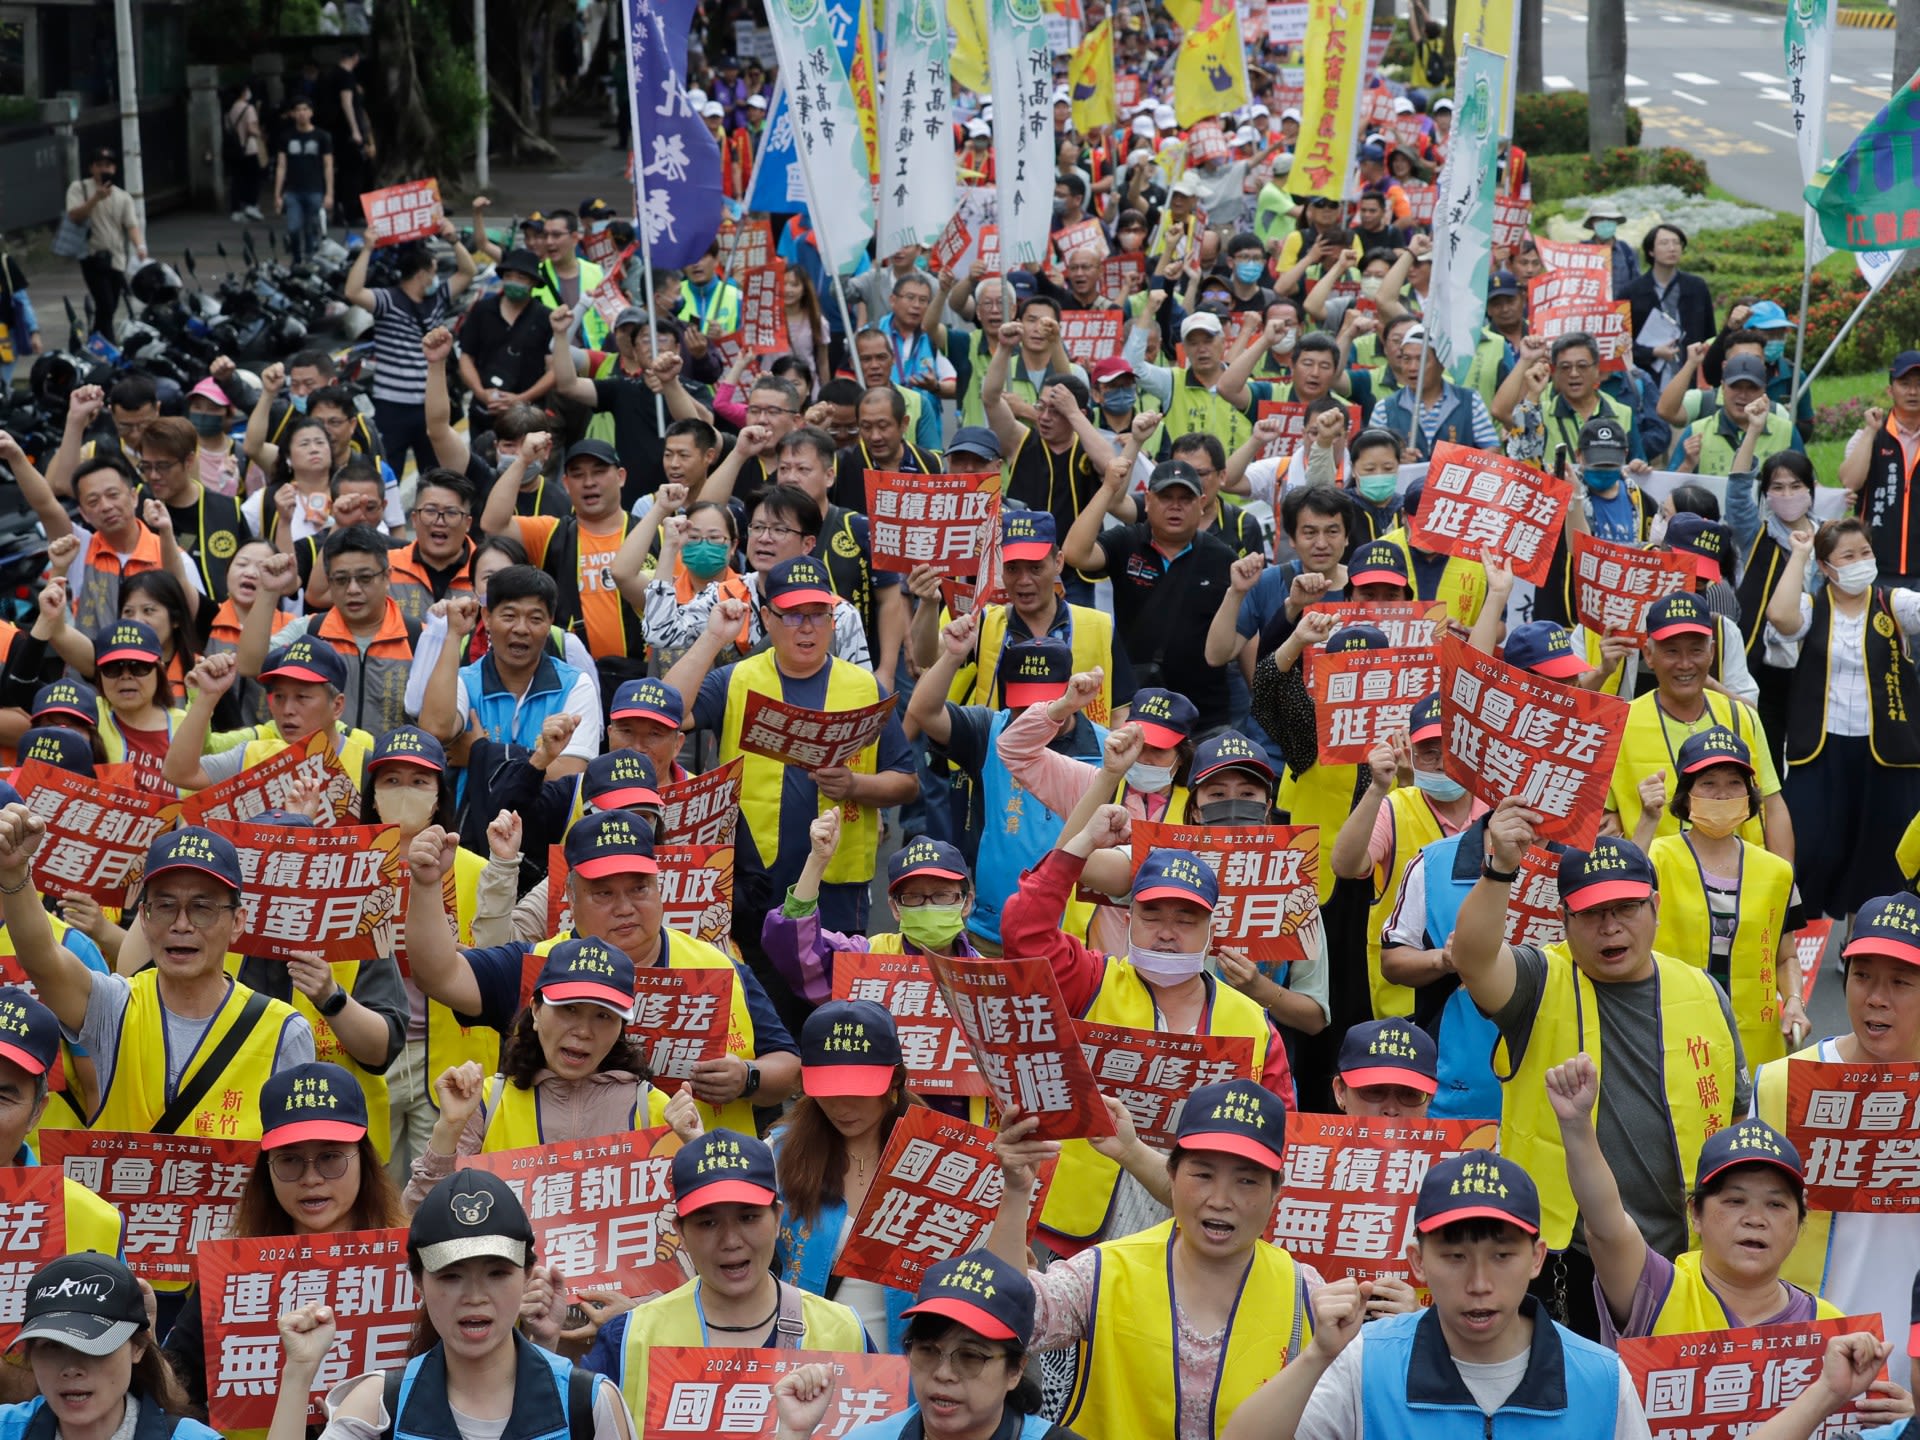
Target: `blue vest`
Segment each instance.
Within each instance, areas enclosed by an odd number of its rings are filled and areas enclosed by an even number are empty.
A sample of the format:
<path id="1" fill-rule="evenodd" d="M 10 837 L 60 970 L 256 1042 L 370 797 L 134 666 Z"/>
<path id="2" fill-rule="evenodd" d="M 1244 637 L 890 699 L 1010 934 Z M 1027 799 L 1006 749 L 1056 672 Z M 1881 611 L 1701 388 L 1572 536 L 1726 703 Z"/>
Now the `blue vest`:
<path id="1" fill-rule="evenodd" d="M 171 1416 L 146 1396 L 134 1397 L 138 1404 L 133 1440 L 221 1440 L 219 1433 L 193 1419 Z M 54 1414 L 40 1395 L 28 1401 L 0 1407 L 0 1436 L 5 1440 L 57 1440 L 58 1429 Z"/>
<path id="2" fill-rule="evenodd" d="M 537 746 L 544 721 L 561 710 L 582 672 L 544 652 L 523 699 L 502 686 L 491 650 L 479 660 L 460 668 L 461 695 L 489 738 L 501 744 L 520 746 L 530 750 Z"/>
<path id="3" fill-rule="evenodd" d="M 848 1220 L 845 1201 L 822 1202 L 819 1214 L 811 1223 L 798 1216 L 783 1200 L 781 1218 L 773 1267 L 779 1279 L 825 1299 L 840 1235 Z M 888 1354 L 901 1354 L 907 1320 L 903 1312 L 916 1301 L 914 1293 L 885 1286 L 887 1331 L 884 1348 Z M 777 1158 L 782 1131 L 776 1130 L 771 1144 Z"/>
<path id="4" fill-rule="evenodd" d="M 860 1426 L 847 1434 L 846 1440 L 897 1440 L 903 1433 L 908 1423 L 918 1415 L 917 1405 L 899 1414 L 874 1423 Z M 1043 1440 L 1053 1428 L 1054 1423 L 1039 1415 L 1023 1416 L 1017 1440 Z"/>
<path id="5" fill-rule="evenodd" d="M 1498 1038 L 1497 1026 L 1477 1009 L 1464 984 L 1457 984 L 1445 1003 L 1436 1031 L 1438 1089 L 1427 1112 L 1434 1118 L 1498 1119 L 1502 1112 L 1502 1089 L 1491 1068 L 1491 1057 Z M 1455 929 L 1459 907 L 1480 877 L 1484 848 L 1484 817 L 1459 833 L 1428 844 L 1421 850 L 1425 889 L 1425 932 L 1429 946 L 1442 946 Z"/>
<path id="6" fill-rule="evenodd" d="M 1064 817 L 1051 812 L 1031 794 L 1015 784 L 997 754 L 997 740 L 1013 716 L 1003 709 L 993 717 L 988 736 L 989 762 L 982 767 L 984 818 L 975 866 L 976 902 L 967 924 L 971 933 L 996 943 L 1000 940 L 999 918 L 1003 905 L 1017 890 L 1020 876 L 1050 853 L 1060 838 Z M 1093 763 L 1097 764 L 1107 733 L 1104 728 L 1093 724 L 1094 742 Z M 1009 825 L 1017 807 L 1017 830 Z"/>
<path id="7" fill-rule="evenodd" d="M 1472 392 L 1446 381 L 1437 422 L 1430 438 L 1423 424 L 1419 429 L 1417 443 L 1422 450 L 1429 450 L 1432 443 L 1447 442 L 1470 446 L 1474 444 Z M 1415 405 L 1409 388 L 1397 389 L 1384 403 L 1389 427 L 1402 436 L 1406 434 L 1415 417 Z"/>
<path id="8" fill-rule="evenodd" d="M 569 1440 L 571 1424 L 568 1396 L 573 1363 L 514 1334 L 516 1373 L 513 1410 L 501 1440 Z M 460 1433 L 448 1404 L 444 1349 L 438 1345 L 407 1362 L 391 1422 L 391 1440 L 460 1440 Z"/>
<path id="9" fill-rule="evenodd" d="M 1431 1310 L 1385 1317 L 1366 1326 L 1361 1357 L 1363 1422 L 1367 1440 L 1558 1440 L 1569 1435 L 1610 1436 L 1615 1430 L 1620 1388 L 1620 1361 L 1613 1352 L 1550 1321 L 1533 1296 L 1521 1302 L 1535 1324 L 1527 1369 L 1518 1387 L 1496 1413 L 1488 1417 L 1473 1399 L 1447 1349 L 1438 1316 Z"/>

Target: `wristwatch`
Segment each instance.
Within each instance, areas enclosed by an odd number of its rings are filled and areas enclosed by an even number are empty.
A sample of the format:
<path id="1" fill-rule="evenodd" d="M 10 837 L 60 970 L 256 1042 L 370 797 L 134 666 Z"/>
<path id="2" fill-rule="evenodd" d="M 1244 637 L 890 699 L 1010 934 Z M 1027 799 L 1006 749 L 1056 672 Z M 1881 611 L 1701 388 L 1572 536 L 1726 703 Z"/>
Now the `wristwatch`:
<path id="1" fill-rule="evenodd" d="M 344 987 L 337 986 L 329 997 L 315 1006 L 316 1011 L 323 1017 L 333 1018 L 343 1011 L 350 997 Z"/>
<path id="2" fill-rule="evenodd" d="M 755 1094 L 761 1085 L 761 1071 L 752 1061 L 746 1061 L 746 1080 L 741 1093 L 743 1097 L 749 1097 Z"/>
<path id="3" fill-rule="evenodd" d="M 1483 867 L 1481 873 L 1482 878 L 1505 884 L 1511 884 L 1517 877 L 1519 871 L 1504 872 L 1497 870 L 1490 861 L 1483 861 Z"/>

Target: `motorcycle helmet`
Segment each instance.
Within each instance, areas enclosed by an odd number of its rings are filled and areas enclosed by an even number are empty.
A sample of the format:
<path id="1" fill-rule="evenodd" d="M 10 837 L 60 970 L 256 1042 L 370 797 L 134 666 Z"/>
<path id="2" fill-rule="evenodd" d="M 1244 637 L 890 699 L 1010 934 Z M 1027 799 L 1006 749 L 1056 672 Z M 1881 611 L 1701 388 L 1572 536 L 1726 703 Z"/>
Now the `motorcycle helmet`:
<path id="1" fill-rule="evenodd" d="M 183 288 L 181 279 L 172 266 L 162 261 L 150 260 L 130 270 L 127 278 L 128 288 L 134 300 L 144 306 L 170 303 L 178 298 Z"/>

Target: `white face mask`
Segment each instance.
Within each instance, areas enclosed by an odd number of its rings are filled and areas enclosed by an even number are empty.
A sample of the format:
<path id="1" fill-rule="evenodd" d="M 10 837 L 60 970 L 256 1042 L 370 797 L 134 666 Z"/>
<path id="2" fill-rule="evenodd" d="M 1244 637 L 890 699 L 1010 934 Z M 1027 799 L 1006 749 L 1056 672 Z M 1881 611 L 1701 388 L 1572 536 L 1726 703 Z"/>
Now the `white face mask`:
<path id="1" fill-rule="evenodd" d="M 408 833 L 418 833 L 432 822 L 439 800 L 439 790 L 408 787 L 377 789 L 374 796 L 377 815 L 383 823 L 396 825 Z"/>
<path id="2" fill-rule="evenodd" d="M 1283 334 L 1273 348 L 1278 354 L 1287 355 L 1293 353 L 1296 347 L 1298 338 L 1296 332 L 1289 330 Z"/>
<path id="3" fill-rule="evenodd" d="M 1375 276 L 1363 277 L 1359 283 L 1361 296 L 1370 298 L 1377 297 L 1380 290 L 1383 277 Z"/>
<path id="4" fill-rule="evenodd" d="M 1863 593 L 1873 586 L 1878 576 L 1877 560 L 1868 558 L 1831 568 L 1835 586 L 1848 595 L 1857 595 Z"/>
<path id="5" fill-rule="evenodd" d="M 1155 766 L 1136 761 L 1130 766 L 1125 778 L 1128 789 L 1156 794 L 1167 789 L 1172 785 L 1172 768 L 1168 766 Z"/>
<path id="6" fill-rule="evenodd" d="M 1205 966 L 1208 951 L 1188 952 L 1159 951 L 1140 946 L 1130 941 L 1128 958 L 1136 970 L 1149 982 L 1164 985 L 1178 984 L 1199 974 Z"/>

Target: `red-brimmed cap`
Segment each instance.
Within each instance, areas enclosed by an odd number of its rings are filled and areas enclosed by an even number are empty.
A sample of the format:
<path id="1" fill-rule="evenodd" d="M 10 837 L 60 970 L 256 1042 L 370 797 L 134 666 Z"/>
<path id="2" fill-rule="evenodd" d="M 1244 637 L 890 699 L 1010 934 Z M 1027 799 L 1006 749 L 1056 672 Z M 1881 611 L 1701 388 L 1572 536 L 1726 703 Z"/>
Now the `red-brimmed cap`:
<path id="1" fill-rule="evenodd" d="M 1010 1327 L 979 1305 L 953 1296 L 943 1296 L 918 1303 L 902 1314 L 918 1315 L 927 1314 L 955 1321 L 987 1339 L 1010 1340 L 1018 1338 Z"/>

